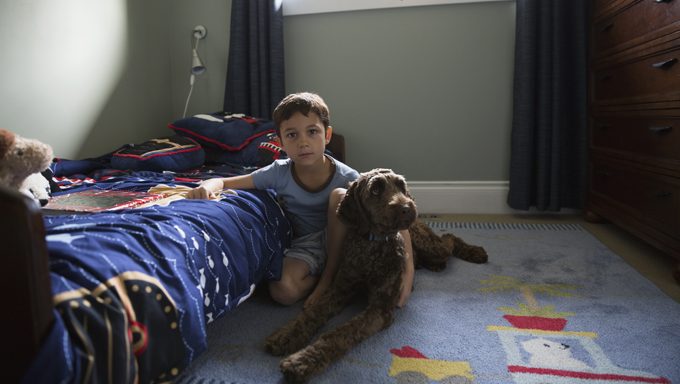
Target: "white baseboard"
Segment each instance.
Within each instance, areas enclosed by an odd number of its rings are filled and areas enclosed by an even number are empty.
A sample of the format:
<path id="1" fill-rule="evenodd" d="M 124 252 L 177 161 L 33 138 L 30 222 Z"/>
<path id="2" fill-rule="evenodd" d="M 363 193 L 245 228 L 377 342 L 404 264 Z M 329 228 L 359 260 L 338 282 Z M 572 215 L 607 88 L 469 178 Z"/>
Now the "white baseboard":
<path id="1" fill-rule="evenodd" d="M 416 201 L 419 213 L 424 214 L 430 213 L 447 214 L 494 214 L 525 213 L 525 211 L 514 210 L 506 204 L 509 186 L 509 182 L 505 181 L 438 181 L 434 182 L 426 181 L 409 181 L 409 188 Z"/>

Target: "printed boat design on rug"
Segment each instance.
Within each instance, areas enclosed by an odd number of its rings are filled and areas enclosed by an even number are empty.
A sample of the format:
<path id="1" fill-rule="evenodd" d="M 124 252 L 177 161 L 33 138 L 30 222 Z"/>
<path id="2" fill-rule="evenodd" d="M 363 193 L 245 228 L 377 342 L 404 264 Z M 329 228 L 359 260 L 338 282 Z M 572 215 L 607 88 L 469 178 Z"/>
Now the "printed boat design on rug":
<path id="1" fill-rule="evenodd" d="M 536 284 L 526 283 L 512 277 L 504 276 L 495 276 L 481 282 L 485 287 L 479 290 L 483 292 L 492 292 L 514 290 L 520 291 L 526 303 L 520 303 L 517 310 L 506 306 L 498 309 L 507 314 L 503 316 L 512 326 L 489 325 L 486 330 L 497 333 L 507 356 L 508 370 L 517 384 L 536 384 L 551 383 L 555 384 L 584 383 L 622 383 L 655 383 L 670 384 L 670 380 L 647 372 L 625 369 L 614 364 L 596 342 L 597 333 L 586 331 L 564 331 L 568 320 L 564 317 L 575 315 L 570 312 L 556 313 L 553 306 L 540 307 L 534 295 L 540 292 L 548 295 L 568 297 L 572 296 L 570 290 L 575 290 L 576 286 L 561 284 Z"/>

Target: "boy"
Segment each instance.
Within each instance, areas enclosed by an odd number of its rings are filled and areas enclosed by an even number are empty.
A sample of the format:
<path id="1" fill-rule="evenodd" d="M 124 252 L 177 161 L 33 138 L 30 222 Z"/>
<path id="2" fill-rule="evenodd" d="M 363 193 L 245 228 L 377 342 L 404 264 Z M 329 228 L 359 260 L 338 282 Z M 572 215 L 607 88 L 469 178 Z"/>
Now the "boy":
<path id="1" fill-rule="evenodd" d="M 359 176 L 357 171 L 325 154 L 325 148 L 331 139 L 332 131 L 330 124 L 328 107 L 320 96 L 307 92 L 288 95 L 282 100 L 273 112 L 274 123 L 284 151 L 289 159 L 280 160 L 246 175 L 206 180 L 188 194 L 188 198 L 209 198 L 223 189 L 274 189 L 293 228 L 293 238 L 290 248 L 285 251 L 281 279 L 269 282 L 269 291 L 274 300 L 284 305 L 290 305 L 309 295 L 306 304 L 313 302 L 328 288 L 338 267 L 341 244 L 346 232 L 345 227 L 336 214 L 337 207 L 345 193 L 348 184 Z M 400 306 L 404 304 L 410 293 L 413 280 L 413 263 L 409 257 L 404 278 Z M 402 231 L 408 255 L 412 254 L 410 239 L 407 231 Z"/>

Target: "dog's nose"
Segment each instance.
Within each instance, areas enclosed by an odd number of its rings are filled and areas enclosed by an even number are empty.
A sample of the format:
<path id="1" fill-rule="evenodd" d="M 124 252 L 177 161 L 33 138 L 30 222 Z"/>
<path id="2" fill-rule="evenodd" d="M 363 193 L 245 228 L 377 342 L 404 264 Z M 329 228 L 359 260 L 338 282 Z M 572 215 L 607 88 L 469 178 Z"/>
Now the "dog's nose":
<path id="1" fill-rule="evenodd" d="M 411 224 L 411 222 L 415 220 L 417 214 L 414 205 L 410 203 L 406 203 L 401 206 L 399 211 L 400 221 L 402 226 L 407 226 Z"/>

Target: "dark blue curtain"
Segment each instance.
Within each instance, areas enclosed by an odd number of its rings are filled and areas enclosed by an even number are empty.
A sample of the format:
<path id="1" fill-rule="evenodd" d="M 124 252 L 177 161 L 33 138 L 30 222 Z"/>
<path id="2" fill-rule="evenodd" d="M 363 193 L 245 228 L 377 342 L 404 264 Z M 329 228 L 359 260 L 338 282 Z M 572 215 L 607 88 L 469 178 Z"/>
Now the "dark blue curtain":
<path id="1" fill-rule="evenodd" d="M 245 114 L 257 117 L 270 118 L 275 107 L 284 96 L 285 88 L 284 78 L 283 17 L 281 5 L 282 1 L 270 0 L 233 0 L 231 14 L 230 40 L 228 66 L 224 100 L 224 111 Z"/>
<path id="2" fill-rule="evenodd" d="M 534 207 L 540 210 L 558 211 L 562 208 L 584 208 L 587 184 L 587 154 L 588 144 L 587 121 L 587 89 L 589 0 L 516 0 L 516 33 L 513 118 L 511 140 L 511 159 L 508 203 L 512 208 L 526 210 Z"/>

